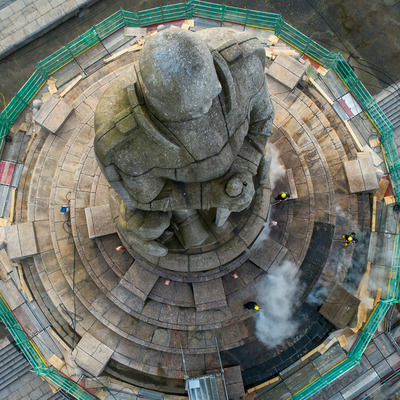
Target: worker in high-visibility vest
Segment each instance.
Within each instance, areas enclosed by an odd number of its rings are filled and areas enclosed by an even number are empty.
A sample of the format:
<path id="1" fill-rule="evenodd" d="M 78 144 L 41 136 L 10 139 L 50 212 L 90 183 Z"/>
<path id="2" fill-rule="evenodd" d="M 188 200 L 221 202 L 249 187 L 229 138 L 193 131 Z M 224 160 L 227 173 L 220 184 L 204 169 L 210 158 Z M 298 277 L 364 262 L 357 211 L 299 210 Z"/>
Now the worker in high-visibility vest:
<path id="1" fill-rule="evenodd" d="M 244 308 L 250 310 L 254 310 L 258 311 L 259 309 L 259 307 L 256 302 L 249 302 L 245 304 L 244 303 Z"/>
<path id="2" fill-rule="evenodd" d="M 288 200 L 290 198 L 290 194 L 286 192 L 281 192 L 276 198 L 275 196 L 275 200 L 279 202 L 282 202 Z"/>
<path id="3" fill-rule="evenodd" d="M 349 235 L 343 235 L 342 238 L 345 239 L 345 246 L 346 246 L 351 243 L 356 244 L 358 241 L 355 237 L 356 234 L 354 232 Z"/>

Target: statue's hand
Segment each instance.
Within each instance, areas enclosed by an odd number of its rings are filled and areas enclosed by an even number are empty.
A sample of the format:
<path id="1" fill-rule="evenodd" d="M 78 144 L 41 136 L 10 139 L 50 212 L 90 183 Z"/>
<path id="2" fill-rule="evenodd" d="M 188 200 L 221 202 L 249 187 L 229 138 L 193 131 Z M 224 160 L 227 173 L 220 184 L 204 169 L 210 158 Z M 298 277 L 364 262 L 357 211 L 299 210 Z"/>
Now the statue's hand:
<path id="1" fill-rule="evenodd" d="M 171 214 L 162 212 L 150 212 L 137 209 L 133 211 L 129 211 L 122 205 L 125 210 L 124 214 L 120 213 L 120 219 L 119 219 L 121 227 L 129 244 L 137 249 L 149 254 L 156 256 L 164 256 L 167 252 L 167 248 L 162 244 L 155 240 L 169 227 Z"/>
<path id="2" fill-rule="evenodd" d="M 214 180 L 211 183 L 211 206 L 217 208 L 225 208 L 233 212 L 238 212 L 243 210 L 249 206 L 251 202 L 255 192 L 252 175 L 247 172 L 239 172 L 232 175 Z"/>

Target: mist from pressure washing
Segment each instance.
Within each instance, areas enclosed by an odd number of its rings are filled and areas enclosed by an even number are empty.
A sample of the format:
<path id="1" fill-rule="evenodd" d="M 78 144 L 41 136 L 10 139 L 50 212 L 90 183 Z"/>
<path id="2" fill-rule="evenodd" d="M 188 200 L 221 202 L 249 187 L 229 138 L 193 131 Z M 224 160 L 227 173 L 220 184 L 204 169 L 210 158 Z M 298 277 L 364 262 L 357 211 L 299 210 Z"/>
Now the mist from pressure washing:
<path id="1" fill-rule="evenodd" d="M 268 347 L 272 348 L 281 344 L 287 339 L 296 334 L 298 327 L 298 323 L 294 320 L 293 315 L 294 306 L 297 302 L 301 288 L 300 278 L 295 264 L 285 261 L 272 272 L 269 272 L 258 284 L 256 288 L 257 294 L 257 300 L 261 308 L 255 316 L 256 324 L 256 335 L 258 339 Z M 279 151 L 270 143 L 267 149 L 267 156 L 270 160 L 270 169 L 269 173 L 271 188 L 273 190 L 279 180 L 285 176 L 286 170 L 279 158 Z M 263 229 L 257 240 L 259 243 L 265 241 L 268 237 L 271 229 L 269 217 Z"/>
<path id="2" fill-rule="evenodd" d="M 256 335 L 258 339 L 268 347 L 272 348 L 281 344 L 287 339 L 296 334 L 299 324 L 294 320 L 293 315 L 294 306 L 298 301 L 299 295 L 301 292 L 301 284 L 299 275 L 295 264 L 285 261 L 276 270 L 266 275 L 257 285 L 257 299 L 261 307 L 260 311 L 255 315 L 256 321 Z"/>
<path id="3" fill-rule="evenodd" d="M 279 180 L 285 176 L 286 170 L 284 166 L 281 162 L 279 158 L 279 152 L 272 144 L 268 144 L 267 149 L 267 158 L 271 159 L 270 164 L 270 169 L 269 174 L 271 187 L 272 191 L 274 189 L 276 184 Z"/>

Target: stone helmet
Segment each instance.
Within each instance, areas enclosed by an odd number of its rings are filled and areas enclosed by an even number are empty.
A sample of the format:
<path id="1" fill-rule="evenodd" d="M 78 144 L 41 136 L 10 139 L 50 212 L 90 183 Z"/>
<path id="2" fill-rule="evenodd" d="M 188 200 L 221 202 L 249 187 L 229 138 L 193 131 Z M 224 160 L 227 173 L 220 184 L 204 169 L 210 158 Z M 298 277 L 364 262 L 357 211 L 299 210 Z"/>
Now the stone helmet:
<path id="1" fill-rule="evenodd" d="M 206 44 L 195 33 L 177 28 L 170 28 L 154 35 L 145 44 L 141 53 L 139 64 L 142 90 L 147 106 L 160 120 L 169 121 L 184 121 L 199 117 L 207 112 L 211 107 L 213 99 L 221 92 L 221 85 L 218 79 L 214 65 L 212 54 Z"/>

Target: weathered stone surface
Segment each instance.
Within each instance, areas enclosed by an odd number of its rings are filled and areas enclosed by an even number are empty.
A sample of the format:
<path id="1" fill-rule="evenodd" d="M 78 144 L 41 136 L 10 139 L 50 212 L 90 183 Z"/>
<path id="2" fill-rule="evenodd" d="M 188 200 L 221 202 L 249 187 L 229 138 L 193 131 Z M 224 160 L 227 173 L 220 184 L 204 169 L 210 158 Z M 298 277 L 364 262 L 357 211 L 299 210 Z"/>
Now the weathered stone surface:
<path id="1" fill-rule="evenodd" d="M 293 175 L 292 169 L 287 169 L 286 172 L 289 185 L 289 192 L 291 196 L 291 199 L 297 199 L 298 197 L 295 181 Z"/>
<path id="2" fill-rule="evenodd" d="M 233 400 L 238 400 L 242 398 L 245 394 L 244 386 L 240 366 L 235 366 L 233 367 L 224 368 L 224 372 L 227 390 L 229 398 Z"/>
<path id="3" fill-rule="evenodd" d="M 7 249 L 7 253 L 10 259 L 17 260 L 25 258 L 30 257 L 38 253 L 35 230 L 34 229 L 33 222 L 27 222 L 21 224 L 13 225 L 6 227 Z"/>
<path id="4" fill-rule="evenodd" d="M 359 162 L 365 187 L 365 191 L 370 192 L 378 189 L 379 185 L 375 168 L 370 153 L 365 154 L 361 153 L 357 153 L 358 162 Z"/>
<path id="5" fill-rule="evenodd" d="M 152 273 L 146 269 L 136 260 L 131 266 L 120 283 L 125 287 L 131 290 L 135 295 L 144 300 L 145 300 L 158 279 L 158 275 Z"/>
<path id="6" fill-rule="evenodd" d="M 306 67 L 293 58 L 285 54 L 279 54 L 272 64 L 267 73 L 279 82 L 284 85 L 290 89 L 293 89 L 301 78 L 304 73 L 305 73 Z"/>
<path id="7" fill-rule="evenodd" d="M 253 247 L 254 251 L 250 258 L 250 260 L 256 264 L 260 268 L 267 272 L 271 265 L 275 260 L 283 247 L 282 245 L 269 238 L 265 238 L 267 239 L 257 241 Z"/>
<path id="8" fill-rule="evenodd" d="M 197 272 L 211 269 L 216 268 L 221 265 L 217 255 L 214 250 L 209 252 L 200 254 L 193 255 L 189 255 L 189 268 L 190 272 Z"/>
<path id="9" fill-rule="evenodd" d="M 350 161 L 344 162 L 344 166 L 346 175 L 348 181 L 350 193 L 357 193 L 365 191 L 365 185 L 363 180 L 362 173 L 358 160 L 352 160 Z"/>
<path id="10" fill-rule="evenodd" d="M 193 290 L 196 307 L 197 311 L 204 311 L 215 308 L 219 308 L 227 306 L 225 293 L 221 279 L 216 279 L 211 281 L 205 282 L 193 283 Z"/>
<path id="11" fill-rule="evenodd" d="M 86 332 L 78 343 L 72 354 L 73 354 L 78 365 L 90 373 L 95 376 L 99 376 L 104 369 L 106 365 L 110 359 L 114 351 L 90 334 Z"/>
<path id="12" fill-rule="evenodd" d="M 22 258 L 22 253 L 18 231 L 18 229 L 17 225 L 12 225 L 6 228 L 7 253 L 9 258 L 12 259 L 18 259 Z"/>
<path id="13" fill-rule="evenodd" d="M 348 161 L 343 163 L 344 165 L 345 171 L 349 186 L 350 193 L 370 192 L 378 189 L 379 185 L 375 168 L 373 164 L 372 159 L 369 153 L 357 153 L 357 160 Z"/>
<path id="14" fill-rule="evenodd" d="M 115 233 L 116 229 L 114 222 L 112 218 L 111 211 L 109 205 L 105 205 L 97 206 L 93 207 L 89 207 L 85 209 L 85 213 L 87 222 L 87 226 L 90 239 Z"/>
<path id="15" fill-rule="evenodd" d="M 162 235 L 171 225 L 174 235 L 185 249 L 198 248 L 210 235 L 198 210 L 218 209 L 216 221 L 218 226 L 223 226 L 231 212 L 240 212 L 250 205 L 255 192 L 253 178 L 257 173 L 268 137 L 271 133 L 273 110 L 264 77 L 265 52 L 261 43 L 250 34 L 224 29 L 206 29 L 197 33 L 175 29 L 167 29 L 149 38 L 143 48 L 138 65 L 129 68 L 124 76 L 116 78 L 100 99 L 95 116 L 96 134 L 94 148 L 103 173 L 127 207 L 119 214 L 117 228 L 126 241 L 141 254 L 162 257 L 168 252 L 168 241 L 163 240 Z M 181 271 L 188 266 L 180 263 L 173 265 L 168 261 L 160 260 L 160 266 Z M 147 116 L 149 111 L 160 121 L 161 125 Z M 243 115 L 248 117 L 243 124 Z"/>
<path id="16" fill-rule="evenodd" d="M 319 311 L 325 318 L 333 324 L 339 329 L 346 327 L 350 322 L 353 317 L 356 313 L 360 304 L 360 300 L 348 292 L 340 286 L 337 283 L 332 289 L 324 303 Z"/>
<path id="17" fill-rule="evenodd" d="M 41 126 L 50 132 L 56 134 L 57 132 L 74 109 L 61 99 L 51 96 L 42 106 L 36 117 L 36 122 Z"/>

